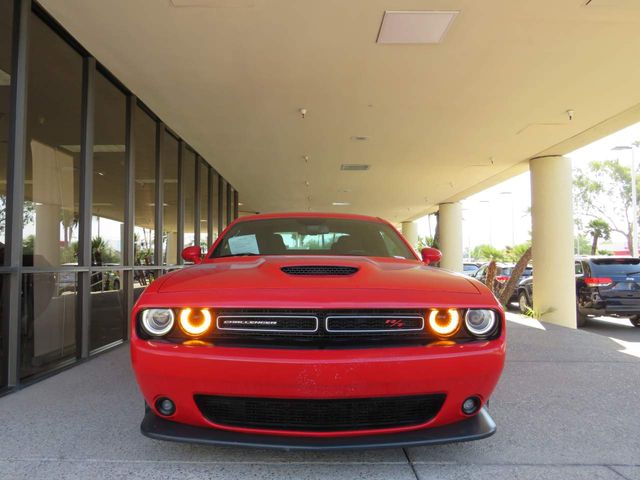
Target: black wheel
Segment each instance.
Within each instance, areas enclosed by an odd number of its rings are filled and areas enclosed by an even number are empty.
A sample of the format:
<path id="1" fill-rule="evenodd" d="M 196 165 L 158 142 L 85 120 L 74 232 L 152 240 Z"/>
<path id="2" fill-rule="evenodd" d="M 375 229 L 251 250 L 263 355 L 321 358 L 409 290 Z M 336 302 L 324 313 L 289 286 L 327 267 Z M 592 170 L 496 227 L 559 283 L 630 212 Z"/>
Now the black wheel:
<path id="1" fill-rule="evenodd" d="M 630 318 L 629 319 L 632 325 L 636 327 L 640 328 L 640 315 L 637 315 Z"/>
<path id="2" fill-rule="evenodd" d="M 520 291 L 518 295 L 518 304 L 519 310 L 522 314 L 526 314 L 528 313 L 531 306 L 530 306 L 528 297 L 525 291 Z"/>
<path id="3" fill-rule="evenodd" d="M 587 316 L 582 314 L 578 311 L 577 312 L 577 328 L 581 328 L 585 326 L 587 322 L 588 317 Z"/>

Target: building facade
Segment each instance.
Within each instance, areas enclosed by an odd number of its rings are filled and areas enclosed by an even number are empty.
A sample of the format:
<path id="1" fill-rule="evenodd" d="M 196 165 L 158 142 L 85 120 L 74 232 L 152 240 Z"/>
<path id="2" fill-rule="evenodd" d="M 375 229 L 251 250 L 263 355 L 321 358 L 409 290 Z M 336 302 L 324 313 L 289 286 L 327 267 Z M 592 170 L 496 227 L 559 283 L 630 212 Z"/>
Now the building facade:
<path id="1" fill-rule="evenodd" d="M 189 245 L 209 246 L 225 226 L 238 215 L 238 193 L 214 167 L 152 111 L 110 73 L 36 3 L 29 0 L 0 0 L 0 289 L 0 393 L 6 393 L 123 343 L 128 337 L 128 312 L 143 289 L 163 273 L 184 266 L 179 252 Z"/>

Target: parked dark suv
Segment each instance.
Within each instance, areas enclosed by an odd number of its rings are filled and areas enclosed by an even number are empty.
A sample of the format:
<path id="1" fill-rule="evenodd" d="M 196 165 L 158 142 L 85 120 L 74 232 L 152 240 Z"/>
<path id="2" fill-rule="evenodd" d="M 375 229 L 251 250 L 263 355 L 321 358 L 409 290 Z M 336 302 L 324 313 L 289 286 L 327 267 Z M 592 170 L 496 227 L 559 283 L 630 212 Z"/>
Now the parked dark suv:
<path id="1" fill-rule="evenodd" d="M 580 257 L 575 259 L 577 313 L 577 327 L 583 327 L 589 317 L 602 316 L 610 316 L 628 318 L 634 326 L 640 327 L 640 258 L 603 256 L 601 257 Z M 526 313 L 528 307 L 532 306 L 532 277 L 520 283 L 517 294 L 520 311 Z"/>

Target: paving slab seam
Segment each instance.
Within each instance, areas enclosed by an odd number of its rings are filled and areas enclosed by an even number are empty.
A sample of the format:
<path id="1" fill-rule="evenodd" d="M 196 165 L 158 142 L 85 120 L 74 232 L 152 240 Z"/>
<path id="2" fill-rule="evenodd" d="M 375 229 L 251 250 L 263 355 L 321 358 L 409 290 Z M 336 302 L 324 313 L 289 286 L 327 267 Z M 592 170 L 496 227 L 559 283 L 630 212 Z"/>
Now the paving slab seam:
<path id="1" fill-rule="evenodd" d="M 604 467 L 608 468 L 623 467 L 640 467 L 640 464 L 617 464 L 595 463 L 524 463 L 520 462 L 516 463 L 500 462 L 483 463 L 481 462 L 468 463 L 454 462 L 426 462 L 417 460 L 412 462 L 415 465 L 444 465 L 467 466 L 487 466 L 491 467 L 494 466 L 498 467 L 509 466 L 540 467 Z"/>
<path id="2" fill-rule="evenodd" d="M 72 459 L 68 458 L 34 457 L 32 458 L 22 458 L 0 459 L 0 463 L 25 462 L 93 463 L 130 464 L 164 464 L 207 465 L 281 465 L 285 464 L 290 465 L 324 465 L 328 466 L 345 465 L 405 465 L 405 462 L 379 461 L 289 461 L 285 460 L 281 461 L 197 461 L 175 460 L 154 460 L 118 459 Z M 453 462 L 436 462 L 437 465 L 451 465 L 456 464 Z"/>
<path id="3" fill-rule="evenodd" d="M 626 480 L 633 480 L 631 479 L 619 471 L 611 465 L 607 465 L 608 468 L 616 474 L 622 478 Z"/>
<path id="4" fill-rule="evenodd" d="M 406 448 L 403 448 L 402 450 L 413 473 L 416 479 L 416 480 L 420 480 L 420 478 L 416 470 L 415 466 L 410 458 Z"/>

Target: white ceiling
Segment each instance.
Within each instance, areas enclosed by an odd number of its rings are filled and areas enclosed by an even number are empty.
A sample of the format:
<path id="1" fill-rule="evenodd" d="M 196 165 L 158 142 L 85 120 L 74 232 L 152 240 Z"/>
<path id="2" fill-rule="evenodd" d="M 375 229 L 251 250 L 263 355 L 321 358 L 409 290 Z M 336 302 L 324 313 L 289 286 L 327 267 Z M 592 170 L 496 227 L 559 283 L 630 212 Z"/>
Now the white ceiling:
<path id="1" fill-rule="evenodd" d="M 73 35 L 167 123 L 206 157 L 239 191 L 244 208 L 263 212 L 291 210 L 347 211 L 378 215 L 396 221 L 417 217 L 439 202 L 457 198 L 522 169 L 523 161 L 544 151 L 564 154 L 569 143 L 579 147 L 580 133 L 615 117 L 640 103 L 640 3 L 636 0 L 584 0 L 349 0 L 62 0 L 40 1 Z M 460 11 L 440 44 L 404 45 L 375 43 L 385 10 L 433 10 Z M 341 163 L 370 163 L 369 172 L 341 172 Z M 629 111 L 619 125 L 639 120 L 637 109 Z M 332 207 L 332 202 L 351 202 L 351 206 Z M 369 136 L 367 141 L 353 141 L 352 136 Z M 300 115 L 299 108 L 307 108 L 306 119 Z M 576 111 L 571 122 L 565 111 Z"/>

